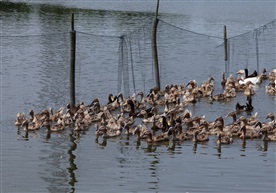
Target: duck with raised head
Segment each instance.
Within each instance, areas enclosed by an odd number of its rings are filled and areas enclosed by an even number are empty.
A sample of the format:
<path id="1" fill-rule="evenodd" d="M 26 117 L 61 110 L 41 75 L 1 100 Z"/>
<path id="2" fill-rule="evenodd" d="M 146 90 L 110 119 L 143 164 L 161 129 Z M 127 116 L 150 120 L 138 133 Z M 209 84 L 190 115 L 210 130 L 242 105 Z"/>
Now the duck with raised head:
<path id="1" fill-rule="evenodd" d="M 225 117 L 225 118 L 232 117 L 232 123 L 230 123 L 234 125 L 237 124 L 237 116 L 236 111 L 232 111 L 228 113 Z"/>
<path id="2" fill-rule="evenodd" d="M 248 111 L 252 111 L 254 108 L 252 104 L 252 98 L 251 96 L 247 96 L 247 101 L 249 101 L 245 104 L 247 105 L 240 105 L 239 102 L 237 103 L 235 108 L 236 110 L 236 112 Z"/>
<path id="3" fill-rule="evenodd" d="M 260 84 L 262 82 L 261 75 L 259 75 L 251 77 L 251 75 L 246 75 L 246 73 L 245 74 L 243 78 L 242 76 L 240 81 L 239 79 L 239 84 L 244 84 L 249 81 L 251 81 L 254 85 L 256 84 Z M 242 72 L 247 72 L 245 70 L 241 70 L 237 72 L 237 74 L 241 74 Z"/>
<path id="4" fill-rule="evenodd" d="M 133 116 L 134 118 L 138 116 L 139 114 L 139 117 L 143 117 L 140 112 L 135 112 L 135 107 L 134 103 L 130 98 L 128 101 L 127 99 L 127 104 L 130 105 L 131 111 L 129 113 L 129 117 Z M 150 113 L 152 110 L 152 107 L 149 108 L 144 110 L 148 113 L 148 117 L 154 116 L 152 115 L 154 114 Z"/>
<path id="5" fill-rule="evenodd" d="M 259 113 L 255 113 L 252 117 L 248 118 L 244 117 L 245 116 L 241 116 L 237 121 L 237 123 L 239 123 L 243 125 L 245 125 L 247 130 L 255 130 L 255 127 L 254 127 L 258 121 L 257 114 Z"/>
<path id="6" fill-rule="evenodd" d="M 275 125 L 276 124 L 275 119 L 275 117 L 273 113 L 268 113 L 268 116 L 267 114 L 266 119 L 270 119 L 271 120 L 267 123 L 270 125 Z"/>
<path id="7" fill-rule="evenodd" d="M 144 94 L 141 90 L 138 94 L 137 92 L 137 96 L 140 96 L 140 100 L 138 101 L 137 102 L 137 108 L 141 110 L 146 109 L 146 101 L 144 97 Z"/>
<path id="8" fill-rule="evenodd" d="M 224 87 L 226 86 L 227 79 L 225 77 L 225 73 L 222 73 L 221 86 Z"/>
<path id="9" fill-rule="evenodd" d="M 213 101 L 224 101 L 226 98 L 225 93 L 221 93 L 214 95 L 213 96 L 213 91 L 210 96 L 210 100 Z"/>
<path id="10" fill-rule="evenodd" d="M 244 75 L 244 79 L 251 78 L 259 76 L 258 75 L 257 71 L 255 70 L 252 74 L 248 75 L 248 69 L 246 68 L 243 70 L 239 70 L 237 73 L 237 74 Z"/>

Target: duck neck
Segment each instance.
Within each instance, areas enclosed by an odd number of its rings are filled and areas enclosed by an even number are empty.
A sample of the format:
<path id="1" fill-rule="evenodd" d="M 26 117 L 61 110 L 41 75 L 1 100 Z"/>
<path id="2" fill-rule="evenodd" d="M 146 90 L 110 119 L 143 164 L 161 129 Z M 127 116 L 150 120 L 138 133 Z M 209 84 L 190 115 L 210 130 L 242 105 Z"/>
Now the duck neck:
<path id="1" fill-rule="evenodd" d="M 134 113 L 135 113 L 135 109 L 133 101 L 131 100 L 129 104 L 131 108 L 131 112 Z"/>
<path id="2" fill-rule="evenodd" d="M 263 141 L 265 141 L 269 140 L 267 130 L 264 130 L 263 133 Z"/>

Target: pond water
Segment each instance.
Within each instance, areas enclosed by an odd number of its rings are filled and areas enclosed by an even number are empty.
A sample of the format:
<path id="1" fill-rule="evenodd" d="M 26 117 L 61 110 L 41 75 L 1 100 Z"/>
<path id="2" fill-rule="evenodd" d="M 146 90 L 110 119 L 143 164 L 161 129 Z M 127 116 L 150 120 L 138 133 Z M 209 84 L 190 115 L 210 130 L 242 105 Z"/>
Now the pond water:
<path id="1" fill-rule="evenodd" d="M 86 104 L 99 97 L 101 104 L 106 104 L 108 93 L 117 93 L 118 69 L 118 48 L 120 39 L 116 37 L 137 29 L 145 23 L 150 23 L 155 9 L 155 1 L 115 1 L 102 1 L 62 2 L 36 1 L 32 5 L 20 4 L 0 7 L 1 28 L 1 192 L 201 192 L 275 192 L 275 153 L 276 142 L 266 143 L 259 139 L 243 141 L 235 138 L 232 145 L 217 146 L 215 136 L 211 136 L 208 142 L 195 144 L 191 141 L 162 143 L 149 145 L 145 140 L 137 143 L 134 136 L 128 137 L 124 135 L 117 138 L 104 140 L 100 138 L 96 140 L 94 126 L 78 137 L 74 134 L 73 129 L 69 128 L 63 132 L 49 134 L 43 129 L 25 134 L 22 129 L 18 131 L 14 125 L 15 118 L 18 111 L 27 114 L 30 108 L 39 113 L 42 109 L 65 107 L 69 100 L 69 63 L 70 43 L 69 36 L 71 12 L 75 13 L 75 23 L 77 31 L 103 35 L 100 42 L 107 45 L 104 49 L 90 39 L 79 37 L 81 44 L 76 47 L 81 65 L 76 67 L 76 77 L 77 101 L 82 101 Z M 252 30 L 275 19 L 275 1 L 260 2 L 256 1 L 222 2 L 197 1 L 193 3 L 184 1 L 160 2 L 160 19 L 182 28 L 204 34 L 221 37 L 224 25 L 228 26 L 230 37 Z M 163 78 L 162 86 L 172 83 L 187 83 L 188 80 L 195 79 L 200 83 L 211 75 L 215 78 L 215 89 L 217 93 L 221 91 L 220 80 L 225 65 L 217 66 L 206 63 L 203 69 L 202 65 L 187 66 L 186 71 L 179 66 L 162 68 Z M 187 107 L 195 115 L 200 116 L 205 115 L 208 121 L 212 121 L 219 115 L 225 116 L 229 112 L 233 110 L 237 102 L 246 102 L 243 93 L 238 93 L 236 98 L 226 103 L 216 102 L 211 104 L 203 100 Z M 275 113 L 275 97 L 265 94 L 265 86 L 269 83 L 265 81 L 255 89 L 256 93 L 253 98 L 254 112 L 241 114 L 248 118 L 258 111 L 258 118 L 263 122 L 267 121 L 265 118 L 269 112 Z M 177 53 L 171 51 L 168 55 L 164 53 L 174 47 L 169 42 L 163 42 L 162 61 L 180 60 Z M 236 66 L 231 68 L 232 74 L 245 66 Z M 276 67 L 275 63 L 265 66 L 268 71 Z M 173 37 L 174 32 L 170 31 L 171 42 L 178 42 Z M 183 72 L 183 76 L 173 71 Z M 136 85 L 138 89 L 144 88 L 140 85 Z M 110 65 L 112 60 L 116 67 Z M 232 120 L 225 119 L 226 124 Z M 137 118 L 136 123 L 142 121 Z"/>

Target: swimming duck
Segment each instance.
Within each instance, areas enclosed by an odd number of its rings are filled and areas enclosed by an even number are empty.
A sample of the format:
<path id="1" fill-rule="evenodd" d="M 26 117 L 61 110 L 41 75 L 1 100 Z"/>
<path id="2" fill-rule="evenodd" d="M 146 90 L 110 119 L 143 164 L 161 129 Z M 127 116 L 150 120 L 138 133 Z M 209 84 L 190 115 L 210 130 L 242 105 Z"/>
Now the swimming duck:
<path id="1" fill-rule="evenodd" d="M 169 141 L 170 139 L 168 133 L 169 133 L 169 129 L 168 132 L 158 134 L 154 135 L 153 135 L 149 130 L 145 132 L 145 136 L 146 134 L 148 138 L 147 141 L 148 143 L 159 142 Z"/>
<path id="2" fill-rule="evenodd" d="M 18 113 L 16 117 L 16 119 L 14 125 L 18 127 L 19 128 L 26 119 L 27 121 L 26 115 L 23 113 Z"/>
<path id="3" fill-rule="evenodd" d="M 233 137 L 232 139 L 231 135 L 223 135 L 220 133 L 218 133 L 217 136 L 218 137 L 217 142 L 218 145 L 225 144 L 229 144 L 233 142 Z"/>
<path id="4" fill-rule="evenodd" d="M 265 125 L 257 132 L 262 134 L 262 140 L 265 141 L 276 141 L 276 137 L 275 132 L 269 135 L 268 132 L 268 127 L 269 126 Z"/>
<path id="5" fill-rule="evenodd" d="M 144 93 L 141 91 L 136 95 L 139 96 L 140 96 L 140 100 L 137 102 L 137 106 L 136 107 L 141 110 L 146 109 L 146 101 L 144 97 Z"/>
<path id="6" fill-rule="evenodd" d="M 225 117 L 225 118 L 232 117 L 232 123 L 230 124 L 234 124 L 233 125 L 237 123 L 237 116 L 235 111 L 232 111 L 228 113 Z"/>
<path id="7" fill-rule="evenodd" d="M 209 141 L 209 137 L 208 134 L 200 134 L 200 132 L 199 131 L 195 131 L 193 136 L 193 140 L 192 141 L 196 143 L 198 142 L 202 142 Z"/>
<path id="8" fill-rule="evenodd" d="M 236 112 L 248 111 L 252 111 L 254 108 L 252 104 L 252 99 L 250 95 L 248 96 L 247 97 L 248 104 L 247 102 L 246 105 L 240 105 L 239 102 L 237 103 L 235 108 L 236 110 Z"/>
<path id="9" fill-rule="evenodd" d="M 26 120 L 22 123 L 21 127 L 25 126 L 24 127 L 24 131 L 36 131 L 36 130 L 40 129 L 42 122 L 41 125 L 38 121 L 32 122 L 31 123 L 27 120 Z"/>
<path id="10" fill-rule="evenodd" d="M 273 113 L 268 113 L 268 116 L 267 114 L 266 119 L 271 119 L 271 122 L 274 122 L 275 121 L 275 117 Z"/>
<path id="11" fill-rule="evenodd" d="M 61 118 L 59 118 L 58 123 L 53 125 L 45 123 L 44 123 L 40 126 L 45 126 L 47 128 L 47 132 L 54 132 L 63 131 L 65 128 L 64 120 Z"/>
<path id="12" fill-rule="evenodd" d="M 85 131 L 89 129 L 89 125 L 86 124 L 86 123 L 79 119 L 78 118 L 75 122 L 75 126 L 74 130 L 77 131 Z"/>
<path id="13" fill-rule="evenodd" d="M 175 128 L 176 131 L 177 129 L 177 133 L 176 137 L 181 141 L 187 140 L 191 140 L 193 137 L 193 135 L 192 135 L 187 132 L 183 132 L 182 129 L 182 124 L 178 122 L 177 122 L 174 128 Z"/>
<path id="14" fill-rule="evenodd" d="M 262 82 L 261 77 L 261 75 L 258 75 L 260 76 L 249 78 L 245 78 L 241 77 L 240 81 L 239 79 L 239 84 L 245 84 L 250 81 L 252 84 L 257 85 L 255 84 L 260 84 Z"/>
<path id="15" fill-rule="evenodd" d="M 225 98 L 232 98 L 236 97 L 236 90 L 237 89 L 233 88 L 226 87 L 223 93 Z"/>
<path id="16" fill-rule="evenodd" d="M 242 131 L 241 135 L 238 137 L 242 139 L 247 139 L 260 138 L 261 136 L 261 134 L 253 130 L 248 130 L 246 127 L 246 125 L 242 125 L 240 129 L 240 131 Z"/>
<path id="17" fill-rule="evenodd" d="M 226 97 L 224 93 L 220 93 L 215 95 L 213 95 L 213 91 L 210 96 L 210 100 L 213 101 L 222 101 L 226 99 Z"/>
<path id="18" fill-rule="evenodd" d="M 197 102 L 196 98 L 197 92 L 198 94 L 198 89 L 194 89 L 194 90 L 191 91 L 193 92 L 186 92 L 186 93 L 183 97 L 183 101 L 190 103 L 196 103 Z"/>
<path id="19" fill-rule="evenodd" d="M 129 117 L 133 116 L 134 118 L 138 116 L 139 114 L 139 117 L 143 117 L 144 116 L 139 113 L 141 112 L 135 112 L 135 107 L 134 103 L 130 98 L 128 101 L 127 99 L 127 104 L 130 105 L 131 111 L 129 113 Z M 152 116 L 153 114 L 150 113 L 152 109 L 152 107 L 149 108 L 144 110 L 148 113 L 148 117 Z"/>
<path id="20" fill-rule="evenodd" d="M 109 130 L 105 127 L 104 126 L 103 131 L 102 138 L 110 138 L 117 137 L 121 135 L 122 128 L 121 128 L 118 130 Z"/>
<path id="21" fill-rule="evenodd" d="M 261 79 L 264 80 L 268 79 L 267 71 L 266 68 L 263 68 L 261 76 Z"/>
<path id="22" fill-rule="evenodd" d="M 247 85 L 249 85 L 245 88 L 244 93 L 245 96 L 251 96 L 255 94 L 255 91 L 253 89 L 252 84 L 249 80 Z"/>
<path id="23" fill-rule="evenodd" d="M 60 119 L 59 118 L 63 117 L 64 109 L 65 108 L 61 107 L 56 111 L 54 113 L 53 108 L 49 108 L 50 112 L 49 118 L 51 120 L 49 121 L 56 122 Z"/>
<path id="24" fill-rule="evenodd" d="M 222 87 L 225 87 L 227 80 L 225 77 L 225 73 L 222 73 L 222 77 L 221 84 Z"/>
<path id="25" fill-rule="evenodd" d="M 270 95 L 276 95 L 276 78 L 273 82 L 273 80 L 270 80 L 269 84 L 265 86 L 266 90 L 266 93 Z"/>
<path id="26" fill-rule="evenodd" d="M 244 79 L 251 78 L 259 76 L 258 75 L 257 71 L 255 70 L 252 74 L 248 75 L 248 70 L 246 67 L 244 70 L 240 70 L 236 73 L 239 74 L 244 75 Z"/>

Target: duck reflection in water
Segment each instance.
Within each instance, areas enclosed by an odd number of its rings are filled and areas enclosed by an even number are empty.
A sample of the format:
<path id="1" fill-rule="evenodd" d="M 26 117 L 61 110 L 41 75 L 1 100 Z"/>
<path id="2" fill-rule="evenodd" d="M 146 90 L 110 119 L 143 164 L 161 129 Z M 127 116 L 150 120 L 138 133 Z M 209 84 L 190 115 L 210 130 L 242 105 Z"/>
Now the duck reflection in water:
<path id="1" fill-rule="evenodd" d="M 102 142 L 99 142 L 99 139 L 97 138 L 96 137 L 95 142 L 97 145 L 98 143 L 98 147 L 102 149 L 104 149 L 106 147 L 107 143 L 107 139 L 106 138 L 102 138 Z"/>

